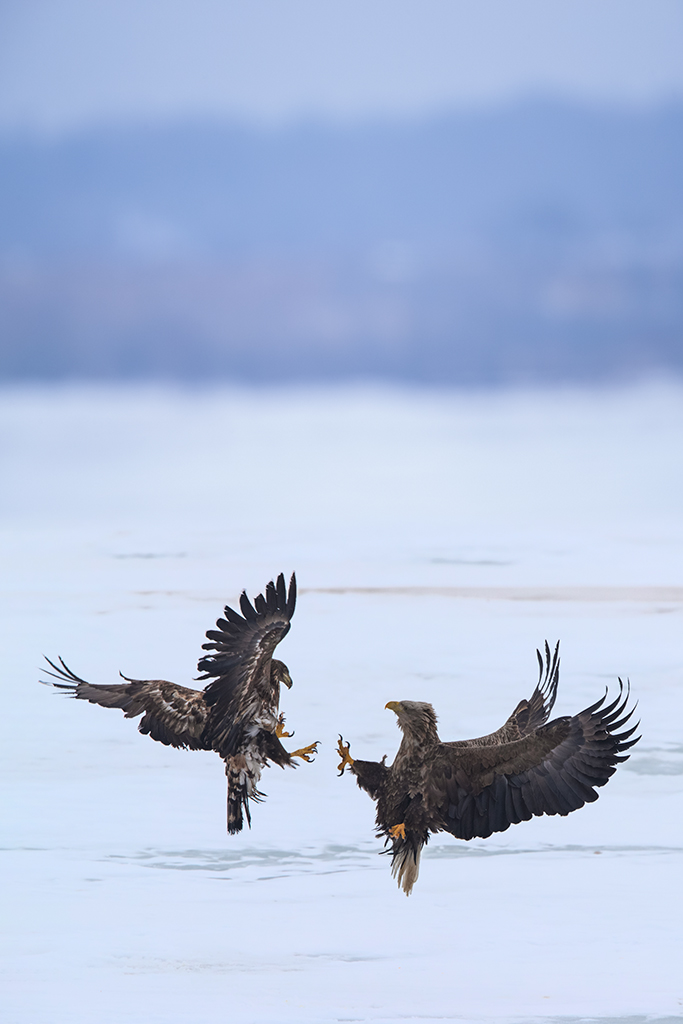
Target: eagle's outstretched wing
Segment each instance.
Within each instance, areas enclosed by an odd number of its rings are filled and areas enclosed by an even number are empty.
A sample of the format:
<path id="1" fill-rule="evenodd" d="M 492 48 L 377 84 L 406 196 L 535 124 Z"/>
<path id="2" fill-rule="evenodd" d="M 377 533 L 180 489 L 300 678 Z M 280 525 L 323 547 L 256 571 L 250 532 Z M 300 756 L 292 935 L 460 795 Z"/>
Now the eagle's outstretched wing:
<path id="1" fill-rule="evenodd" d="M 207 631 L 208 642 L 202 648 L 214 652 L 203 657 L 198 662 L 199 680 L 211 679 L 204 692 L 204 699 L 211 709 L 206 739 L 225 757 L 235 753 L 245 731 L 267 725 L 261 718 L 274 712 L 270 670 L 274 650 L 289 630 L 296 603 L 296 579 L 293 573 L 287 590 L 283 574 L 279 574 L 276 584 L 267 584 L 265 595 L 259 594 L 252 605 L 244 591 L 240 598 L 241 615 L 229 607 L 225 608 L 225 618 L 217 621 L 217 629 Z"/>
<path id="2" fill-rule="evenodd" d="M 60 657 L 58 665 L 46 658 L 53 671 L 46 670 L 46 674 L 59 681 L 46 684 L 68 691 L 70 696 L 103 706 L 122 709 L 126 718 L 134 718 L 143 713 L 139 727 L 140 732 L 164 744 L 179 748 L 200 749 L 212 749 L 202 738 L 209 711 L 202 692 L 162 680 L 135 680 L 126 678 L 125 684 L 103 685 L 91 684 L 74 674 Z"/>
<path id="3" fill-rule="evenodd" d="M 629 757 L 622 753 L 635 744 L 639 738 L 630 739 L 638 725 L 617 733 L 631 718 L 634 709 L 626 712 L 630 689 L 620 681 L 619 697 L 604 707 L 606 696 L 576 716 L 558 718 L 521 739 L 499 745 L 459 748 L 442 743 L 433 759 L 429 757 L 425 763 L 424 795 L 426 816 L 431 819 L 430 830 L 446 830 L 461 839 L 484 838 L 536 815 L 565 815 L 598 798 L 595 788 L 605 785 L 620 763 Z"/>
<path id="4" fill-rule="evenodd" d="M 495 746 L 522 738 L 531 734 L 547 722 L 556 699 L 559 679 L 559 640 L 552 655 L 547 641 L 545 641 L 545 659 L 539 650 L 536 651 L 539 664 L 539 680 L 531 697 L 527 700 L 522 700 L 502 727 L 493 733 L 473 739 L 452 741 L 445 745 L 452 747 Z"/>

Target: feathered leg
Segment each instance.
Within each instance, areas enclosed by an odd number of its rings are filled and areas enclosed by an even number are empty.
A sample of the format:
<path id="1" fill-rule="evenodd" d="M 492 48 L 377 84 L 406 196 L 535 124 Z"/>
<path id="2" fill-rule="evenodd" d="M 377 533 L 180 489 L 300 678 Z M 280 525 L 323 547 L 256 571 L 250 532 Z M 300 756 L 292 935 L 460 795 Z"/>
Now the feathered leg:
<path id="1" fill-rule="evenodd" d="M 245 816 L 248 824 L 251 828 L 251 821 L 249 799 L 259 802 L 263 799 L 263 795 L 256 786 L 260 778 L 260 769 L 256 764 L 251 764 L 243 754 L 225 759 L 228 784 L 227 803 L 227 829 L 229 834 L 237 834 L 243 829 Z"/>

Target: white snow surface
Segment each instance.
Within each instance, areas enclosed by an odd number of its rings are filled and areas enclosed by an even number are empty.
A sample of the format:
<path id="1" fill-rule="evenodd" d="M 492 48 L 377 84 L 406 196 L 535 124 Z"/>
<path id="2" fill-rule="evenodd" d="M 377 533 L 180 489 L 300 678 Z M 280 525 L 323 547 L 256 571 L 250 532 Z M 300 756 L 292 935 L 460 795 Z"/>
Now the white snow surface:
<path id="1" fill-rule="evenodd" d="M 4 638 L 2 659 L 4 940 L 1 1019 L 11 1024 L 163 1024 L 444 1021 L 673 1022 L 683 1014 L 683 648 L 683 388 L 662 382 L 619 390 L 471 394 L 368 389 L 181 392 L 168 389 L 70 389 L 6 391 L 0 396 Z M 434 702 L 443 739 L 481 734 L 499 726 L 536 682 L 535 647 L 562 639 L 562 672 L 556 714 L 576 713 L 628 675 L 639 704 L 643 740 L 594 803 L 565 818 L 545 817 L 471 844 L 434 836 L 410 899 L 398 891 L 373 830 L 374 805 L 349 776 L 336 776 L 335 739 L 342 732 L 357 757 L 391 759 L 400 739 L 387 700 L 409 698 Z M 296 743 L 323 742 L 314 764 L 264 774 L 267 802 L 254 808 L 252 831 L 227 837 L 223 765 L 215 754 L 177 751 L 144 738 L 120 713 L 77 702 L 39 685 L 41 655 L 62 656 L 75 671 L 94 682 L 115 681 L 118 673 L 192 683 L 204 633 L 244 586 L 253 597 L 277 572 L 296 570 L 301 592 L 292 629 L 279 650 L 295 681 L 281 701 Z"/>

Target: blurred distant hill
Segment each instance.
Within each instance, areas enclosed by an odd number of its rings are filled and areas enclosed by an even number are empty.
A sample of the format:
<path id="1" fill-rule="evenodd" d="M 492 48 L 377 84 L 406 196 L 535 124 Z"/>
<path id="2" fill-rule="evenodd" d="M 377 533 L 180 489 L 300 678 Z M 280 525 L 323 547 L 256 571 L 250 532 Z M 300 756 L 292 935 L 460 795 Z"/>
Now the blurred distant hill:
<path id="1" fill-rule="evenodd" d="M 274 129 L 210 123 L 109 127 L 47 141 L 17 136 L 0 138 L 0 377 L 7 379 L 129 378 L 267 381 L 365 378 L 461 384 L 626 378 L 659 370 L 683 371 L 683 104 L 647 110 L 592 109 L 558 102 L 529 102 L 513 107 L 419 120 L 345 125 L 313 124 Z"/>

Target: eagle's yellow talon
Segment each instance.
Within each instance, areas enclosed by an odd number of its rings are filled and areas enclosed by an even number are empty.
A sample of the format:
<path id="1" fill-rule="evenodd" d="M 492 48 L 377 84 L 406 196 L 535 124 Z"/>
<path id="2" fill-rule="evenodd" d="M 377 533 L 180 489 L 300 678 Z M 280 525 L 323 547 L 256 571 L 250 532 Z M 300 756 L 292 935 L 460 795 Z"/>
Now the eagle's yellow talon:
<path id="1" fill-rule="evenodd" d="M 275 735 L 279 738 L 290 737 L 294 734 L 284 730 L 285 720 L 284 713 L 281 713 L 278 719 L 275 731 Z"/>
<path id="2" fill-rule="evenodd" d="M 401 823 L 396 825 L 389 829 L 389 833 L 392 838 L 399 838 L 405 839 L 405 823 Z"/>
<path id="3" fill-rule="evenodd" d="M 308 755 L 317 753 L 317 747 L 321 741 L 315 741 L 314 743 L 290 753 L 290 757 L 299 757 L 308 762 L 312 761 L 312 757 Z"/>
<path id="4" fill-rule="evenodd" d="M 342 759 L 338 767 L 339 774 L 342 775 L 347 764 L 350 768 L 354 762 L 349 753 L 350 743 L 344 744 L 341 734 L 338 741 L 338 754 Z"/>

